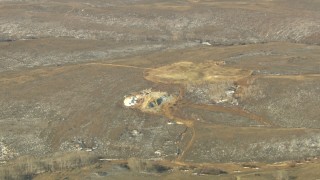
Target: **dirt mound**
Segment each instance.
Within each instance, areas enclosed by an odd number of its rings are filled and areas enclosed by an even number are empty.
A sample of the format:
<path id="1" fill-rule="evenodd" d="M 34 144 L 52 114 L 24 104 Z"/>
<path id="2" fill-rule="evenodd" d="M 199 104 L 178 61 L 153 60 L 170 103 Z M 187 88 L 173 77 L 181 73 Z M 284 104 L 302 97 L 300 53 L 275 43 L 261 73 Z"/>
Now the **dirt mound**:
<path id="1" fill-rule="evenodd" d="M 157 68 L 148 72 L 148 74 L 144 77 L 147 79 L 154 82 L 168 83 L 181 84 L 201 84 L 205 82 L 207 83 L 214 82 L 230 82 L 236 81 L 249 76 L 252 74 L 252 71 L 223 66 L 224 62 L 214 62 L 209 62 L 203 63 L 183 62 L 173 63 L 173 64 Z"/>
<path id="2" fill-rule="evenodd" d="M 176 97 L 170 95 L 169 96 L 167 92 L 153 91 L 151 89 L 147 89 L 139 92 L 133 93 L 129 96 L 125 96 L 124 102 L 124 106 L 139 109 L 144 112 L 150 112 L 155 113 L 160 112 L 163 106 L 174 103 L 176 101 Z"/>

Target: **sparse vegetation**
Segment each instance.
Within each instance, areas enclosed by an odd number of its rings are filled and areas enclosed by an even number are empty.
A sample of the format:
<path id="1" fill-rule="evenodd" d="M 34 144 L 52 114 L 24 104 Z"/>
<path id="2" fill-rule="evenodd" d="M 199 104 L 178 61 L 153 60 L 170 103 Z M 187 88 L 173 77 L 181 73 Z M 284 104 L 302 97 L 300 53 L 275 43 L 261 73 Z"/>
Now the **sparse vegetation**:
<path id="1" fill-rule="evenodd" d="M 173 168 L 159 164 L 158 163 L 153 161 L 140 159 L 136 158 L 130 158 L 128 161 L 128 166 L 129 166 L 131 170 L 139 172 L 159 173 L 162 173 L 167 172 Z"/>
<path id="2" fill-rule="evenodd" d="M 270 179 L 311 179 L 320 176 L 320 160 L 316 158 L 320 153 L 320 115 L 318 110 L 320 99 L 319 63 L 320 41 L 319 27 L 320 21 L 320 0 L 240 0 L 93 0 L 89 1 L 65 0 L 0 0 L 0 179 L 95 179 L 109 178 L 122 179 L 145 177 L 164 177 L 168 179 L 182 179 L 199 175 L 209 179 L 213 176 L 225 178 Z M 150 88 L 156 91 L 141 93 L 143 99 L 130 93 Z M 103 160 L 97 155 L 104 155 Z"/>
<path id="3" fill-rule="evenodd" d="M 206 167 L 202 168 L 198 168 L 192 172 L 198 175 L 216 175 L 227 174 L 227 172 L 219 169 L 213 168 L 208 168 Z"/>
<path id="4" fill-rule="evenodd" d="M 52 156 L 40 159 L 28 156 L 24 157 L 20 157 L 9 163 L 4 165 L 0 166 L 0 179 L 31 179 L 35 175 L 47 172 L 53 172 L 69 170 L 86 166 L 99 162 L 99 156 L 91 154 L 84 152 L 76 152 L 71 153 L 61 154 L 59 153 Z"/>

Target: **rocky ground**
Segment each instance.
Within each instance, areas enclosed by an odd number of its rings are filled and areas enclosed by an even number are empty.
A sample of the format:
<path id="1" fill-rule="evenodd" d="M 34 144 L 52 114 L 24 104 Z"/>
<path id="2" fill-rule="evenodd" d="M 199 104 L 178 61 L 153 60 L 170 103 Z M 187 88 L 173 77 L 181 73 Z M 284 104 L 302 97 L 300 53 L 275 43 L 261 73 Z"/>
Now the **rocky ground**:
<path id="1" fill-rule="evenodd" d="M 212 174 L 221 179 L 256 179 L 291 178 L 310 179 L 320 177 L 317 171 L 319 164 L 317 158 L 320 154 L 320 122 L 318 108 L 319 97 L 320 47 L 320 2 L 315 0 L 236 1 L 208 1 L 202 0 L 188 1 L 142 0 L 92 1 L 0 0 L 0 178 L 26 179 L 71 178 L 85 177 L 89 179 L 134 177 L 138 179 L 145 178 L 193 178 L 197 175 L 206 174 L 198 178 L 211 178 Z M 156 113 L 140 111 L 123 105 L 124 97 L 149 88 L 177 97 L 177 102 L 162 106 Z"/>

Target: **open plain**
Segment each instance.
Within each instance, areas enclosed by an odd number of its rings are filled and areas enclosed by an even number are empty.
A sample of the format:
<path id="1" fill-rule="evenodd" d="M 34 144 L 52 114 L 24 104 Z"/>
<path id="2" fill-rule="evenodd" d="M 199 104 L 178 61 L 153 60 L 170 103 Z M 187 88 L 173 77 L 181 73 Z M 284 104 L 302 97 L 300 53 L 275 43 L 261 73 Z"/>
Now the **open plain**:
<path id="1" fill-rule="evenodd" d="M 128 179 L 195 179 L 320 179 L 320 155 L 320 1 L 316 0 L 240 0 L 107 0 L 78 1 L 72 0 L 0 0 L 0 179 Z"/>

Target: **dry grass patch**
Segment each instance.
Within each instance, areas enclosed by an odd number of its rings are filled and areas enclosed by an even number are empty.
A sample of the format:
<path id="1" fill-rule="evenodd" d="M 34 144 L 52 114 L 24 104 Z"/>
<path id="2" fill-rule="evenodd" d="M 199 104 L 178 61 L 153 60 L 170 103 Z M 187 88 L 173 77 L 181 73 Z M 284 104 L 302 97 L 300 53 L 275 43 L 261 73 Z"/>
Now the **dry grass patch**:
<path id="1" fill-rule="evenodd" d="M 69 170 L 82 167 L 87 166 L 94 164 L 98 162 L 100 157 L 94 154 L 91 154 L 87 152 L 74 152 L 72 153 L 67 153 L 63 154 L 61 153 L 57 153 L 50 157 L 46 157 L 41 159 L 30 156 L 23 156 L 2 166 L 0 166 L 0 179 L 32 179 L 37 175 L 48 172 L 58 172 L 66 170 Z"/>

